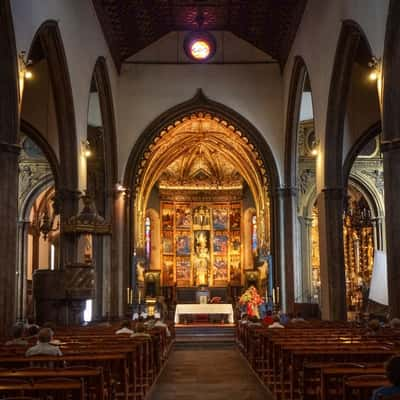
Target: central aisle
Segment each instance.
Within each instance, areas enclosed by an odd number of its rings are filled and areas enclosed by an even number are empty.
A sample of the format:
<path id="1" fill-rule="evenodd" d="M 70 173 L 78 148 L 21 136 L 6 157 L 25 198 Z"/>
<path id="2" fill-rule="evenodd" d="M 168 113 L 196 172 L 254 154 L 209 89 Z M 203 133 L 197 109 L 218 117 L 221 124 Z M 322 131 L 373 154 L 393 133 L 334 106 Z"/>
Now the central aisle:
<path id="1" fill-rule="evenodd" d="M 151 400 L 253 400 L 267 400 L 272 399 L 272 395 L 263 387 L 249 368 L 246 362 L 234 345 L 228 346 L 224 345 L 220 348 L 205 344 L 200 347 L 188 344 L 181 348 L 176 346 L 172 351 L 168 361 L 149 398 Z"/>

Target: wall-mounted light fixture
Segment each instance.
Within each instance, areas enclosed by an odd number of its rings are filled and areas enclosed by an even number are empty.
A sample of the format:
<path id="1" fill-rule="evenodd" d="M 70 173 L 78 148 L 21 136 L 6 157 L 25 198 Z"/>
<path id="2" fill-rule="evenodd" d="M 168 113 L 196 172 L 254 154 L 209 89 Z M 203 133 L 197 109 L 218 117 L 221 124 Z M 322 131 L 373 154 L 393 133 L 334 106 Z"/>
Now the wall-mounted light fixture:
<path id="1" fill-rule="evenodd" d="M 87 140 L 83 140 L 82 143 L 82 151 L 83 155 L 87 158 L 91 156 L 92 155 L 92 151 L 90 146 L 90 142 Z"/>
<path id="2" fill-rule="evenodd" d="M 371 70 L 369 74 L 368 79 L 373 82 L 377 81 L 379 79 L 381 72 L 381 60 L 378 58 L 374 56 L 373 56 L 371 60 L 368 64 L 368 66 Z"/>
<path id="3" fill-rule="evenodd" d="M 21 51 L 19 55 L 19 61 L 20 75 L 25 79 L 29 80 L 33 78 L 33 73 L 31 68 L 32 62 L 33 61 L 29 59 L 27 60 L 25 59 L 26 53 L 25 51 Z"/>
<path id="4" fill-rule="evenodd" d="M 319 152 L 319 148 L 320 142 L 319 138 L 315 138 L 312 143 L 311 146 L 311 155 L 313 156 L 317 156 Z"/>
<path id="5" fill-rule="evenodd" d="M 118 192 L 122 192 L 122 193 L 126 192 L 127 189 L 119 182 L 117 182 L 115 186 L 115 190 Z"/>

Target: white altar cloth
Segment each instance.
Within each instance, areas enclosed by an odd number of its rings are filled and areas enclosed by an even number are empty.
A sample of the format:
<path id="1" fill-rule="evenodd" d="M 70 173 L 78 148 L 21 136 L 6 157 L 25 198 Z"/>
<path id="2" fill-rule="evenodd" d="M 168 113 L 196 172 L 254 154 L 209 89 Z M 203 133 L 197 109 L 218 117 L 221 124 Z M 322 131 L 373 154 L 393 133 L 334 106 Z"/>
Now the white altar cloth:
<path id="1" fill-rule="evenodd" d="M 233 309 L 231 304 L 179 304 L 176 306 L 175 317 L 175 323 L 179 323 L 179 316 L 182 314 L 227 314 L 229 323 L 234 323 L 234 318 Z"/>

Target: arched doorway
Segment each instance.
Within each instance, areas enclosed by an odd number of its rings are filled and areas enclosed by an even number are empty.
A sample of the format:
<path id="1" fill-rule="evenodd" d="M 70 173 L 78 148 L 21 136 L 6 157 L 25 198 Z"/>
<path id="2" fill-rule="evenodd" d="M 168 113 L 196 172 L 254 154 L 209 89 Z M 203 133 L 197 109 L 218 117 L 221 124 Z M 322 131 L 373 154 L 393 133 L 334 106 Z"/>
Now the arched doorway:
<path id="1" fill-rule="evenodd" d="M 29 318 L 34 318 L 34 310 L 32 292 L 32 277 L 34 272 L 39 269 L 48 269 L 52 270 L 60 268 L 60 225 L 56 195 L 59 178 L 59 167 L 56 156 L 50 146 L 38 131 L 26 121 L 22 119 L 20 140 L 21 150 L 19 157 L 18 213 L 18 307 L 18 318 L 22 319 Z"/>
<path id="2" fill-rule="evenodd" d="M 201 285 L 223 288 L 244 286 L 245 272 L 257 270 L 260 258 L 271 259 L 270 255 L 276 256 L 273 218 L 277 215 L 273 211 L 276 206 L 273 194 L 278 182 L 275 163 L 268 145 L 252 125 L 231 110 L 206 98 L 200 91 L 194 99 L 165 113 L 143 134 L 132 152 L 126 171 L 125 186 L 131 190 L 130 219 L 130 236 L 127 249 L 136 262 L 148 270 L 157 270 L 161 272 L 161 282 L 164 287 L 195 287 Z M 158 213 L 160 230 L 159 265 L 145 262 L 146 233 L 145 226 L 146 216 L 151 215 L 153 220 Z M 257 222 L 257 249 L 252 250 L 251 229 L 244 229 L 245 214 L 252 209 Z M 271 262 L 269 274 L 274 276 L 275 285 L 279 286 L 280 278 L 274 271 L 274 266 Z M 136 280 L 137 275 L 131 262 L 132 285 L 142 284 Z M 264 281 L 259 283 L 263 291 L 267 288 L 266 276 L 260 273 Z M 228 293 L 235 295 L 235 291 Z"/>

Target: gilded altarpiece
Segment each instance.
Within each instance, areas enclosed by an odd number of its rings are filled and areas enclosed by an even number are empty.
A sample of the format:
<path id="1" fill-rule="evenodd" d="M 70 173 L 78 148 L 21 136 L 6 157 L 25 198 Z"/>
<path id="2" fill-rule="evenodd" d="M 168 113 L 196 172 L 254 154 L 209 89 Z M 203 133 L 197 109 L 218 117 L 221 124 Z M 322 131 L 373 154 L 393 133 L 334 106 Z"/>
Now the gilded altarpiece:
<path id="1" fill-rule="evenodd" d="M 162 221 L 161 228 L 162 246 L 161 246 L 163 269 L 163 285 L 168 286 L 176 284 L 183 287 L 207 285 L 224 287 L 230 284 L 240 285 L 242 277 L 241 227 L 242 217 L 242 205 L 240 201 L 228 202 L 191 202 L 161 201 L 161 208 Z"/>

